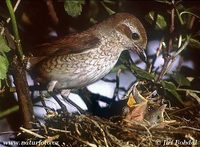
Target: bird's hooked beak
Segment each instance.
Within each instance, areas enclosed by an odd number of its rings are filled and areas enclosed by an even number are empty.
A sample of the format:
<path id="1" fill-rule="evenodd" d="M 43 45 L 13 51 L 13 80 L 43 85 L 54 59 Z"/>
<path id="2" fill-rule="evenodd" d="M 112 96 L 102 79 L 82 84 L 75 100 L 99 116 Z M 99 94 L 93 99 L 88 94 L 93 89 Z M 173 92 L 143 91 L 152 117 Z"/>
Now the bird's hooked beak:
<path id="1" fill-rule="evenodd" d="M 139 50 L 141 51 L 137 51 L 138 54 L 142 61 L 145 61 L 143 62 L 147 63 L 147 56 L 144 49 Z"/>

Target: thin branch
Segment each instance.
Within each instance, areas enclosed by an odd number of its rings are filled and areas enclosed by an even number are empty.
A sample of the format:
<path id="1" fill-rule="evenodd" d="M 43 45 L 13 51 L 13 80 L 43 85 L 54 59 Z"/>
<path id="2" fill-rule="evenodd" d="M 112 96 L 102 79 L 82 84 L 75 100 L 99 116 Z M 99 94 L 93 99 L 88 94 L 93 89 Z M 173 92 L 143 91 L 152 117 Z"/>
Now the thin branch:
<path id="1" fill-rule="evenodd" d="M 1 112 L 0 113 L 0 118 L 2 118 L 8 116 L 8 115 L 13 113 L 19 110 L 19 106 L 17 105 L 14 106 L 8 109 Z"/>
<path id="2" fill-rule="evenodd" d="M 15 5 L 14 8 L 14 13 L 16 11 L 21 1 L 22 0 L 18 0 Z M 5 28 L 3 27 L 0 33 L 0 35 L 4 35 L 3 34 L 5 30 Z M 9 17 L 6 21 L 8 24 L 10 22 L 11 18 Z"/>
<path id="3" fill-rule="evenodd" d="M 41 139 L 45 138 L 45 137 L 34 132 L 30 130 L 26 129 L 22 127 L 20 127 L 20 131 L 21 129 L 22 131 L 27 133 L 38 138 L 42 138 Z"/>
<path id="4" fill-rule="evenodd" d="M 21 1 L 22 0 L 18 0 L 15 5 L 14 8 L 14 13 L 16 11 Z M 11 18 L 9 17 L 6 21 L 8 24 L 10 22 Z"/>
<path id="5" fill-rule="evenodd" d="M 22 124 L 27 128 L 32 128 L 32 125 L 29 123 L 34 120 L 33 111 L 33 107 L 29 92 L 27 80 L 26 75 L 23 64 L 23 59 L 24 57 L 20 41 L 20 39 L 17 24 L 15 16 L 13 7 L 12 6 L 11 0 L 6 0 L 6 4 L 9 12 L 10 14 L 13 32 L 15 39 L 15 45 L 17 49 L 17 52 L 18 56 L 14 56 L 12 60 L 12 62 L 14 82 L 16 86 L 16 88 L 18 99 L 19 107 L 23 120 L 22 119 Z"/>
<path id="6" fill-rule="evenodd" d="M 184 22 L 178 10 L 178 9 L 175 8 L 178 18 L 182 26 L 183 24 L 184 26 Z"/>
<path id="7" fill-rule="evenodd" d="M 172 37 L 175 28 L 174 26 L 175 12 L 175 8 L 173 7 L 171 11 L 171 22 L 169 30 L 170 34 L 168 44 L 167 50 L 165 54 L 163 55 L 164 57 L 163 56 L 164 60 L 164 63 L 163 68 L 162 68 L 160 73 L 157 79 L 155 80 L 158 82 L 162 79 L 165 74 L 167 69 L 168 69 L 170 63 L 173 63 L 171 62 L 172 58 L 170 54 L 171 49 L 172 51 L 173 45 L 173 35 Z M 172 0 L 172 4 L 174 4 L 174 0 Z"/>
<path id="8" fill-rule="evenodd" d="M 180 47 L 176 53 L 172 56 L 171 57 L 170 64 L 167 65 L 169 66 L 167 66 L 165 71 L 164 74 L 166 74 L 171 68 L 173 64 L 173 63 L 178 55 L 186 48 L 189 42 L 191 36 L 187 36 L 187 38 L 185 42 L 182 46 L 183 47 Z"/>
<path id="9" fill-rule="evenodd" d="M 174 54 L 173 58 L 175 58 L 186 48 L 189 43 L 191 36 L 189 34 L 186 38 L 186 40 L 184 44 L 183 43 L 182 48 L 181 46 L 175 54 Z"/>
<path id="10" fill-rule="evenodd" d="M 200 91 L 199 90 L 187 89 L 179 88 L 175 90 L 180 91 L 186 91 L 184 92 L 189 91 L 195 93 L 199 93 L 200 95 Z"/>
<path id="11" fill-rule="evenodd" d="M 180 13 L 180 16 L 184 14 L 188 14 L 192 15 L 197 18 L 200 19 L 200 16 L 197 15 L 191 12 L 187 11 L 184 11 Z"/>
<path id="12" fill-rule="evenodd" d="M 15 39 L 18 52 L 20 59 L 23 60 L 24 56 L 22 49 L 22 48 L 19 35 L 17 24 L 14 12 L 14 9 L 13 8 L 10 0 L 6 0 L 7 7 L 9 11 L 11 19 L 13 32 L 14 34 Z"/>
<path id="13" fill-rule="evenodd" d="M 48 9 L 49 14 L 52 20 L 54 25 L 57 25 L 59 23 L 59 19 L 57 15 L 54 7 L 53 2 L 52 0 L 46 0 L 46 4 Z"/>
<path id="14" fill-rule="evenodd" d="M 119 99 L 119 94 L 118 96 L 119 92 L 119 79 L 120 81 L 119 77 L 121 72 L 121 69 L 119 69 L 116 75 L 116 85 L 112 99 L 115 100 L 116 98 Z"/>
<path id="15" fill-rule="evenodd" d="M 157 48 L 156 55 L 155 55 L 152 57 L 153 61 L 152 62 L 149 66 L 148 72 L 151 73 L 153 70 L 156 60 L 159 56 L 161 53 L 162 48 L 163 44 L 162 46 L 164 39 L 164 37 L 162 37 L 159 43 L 159 47 Z"/>
<path id="16" fill-rule="evenodd" d="M 71 132 L 69 131 L 64 130 L 53 128 L 49 127 L 48 129 L 56 132 L 69 133 Z"/>
<path id="17" fill-rule="evenodd" d="M 110 15 L 117 13 L 115 12 L 108 7 L 107 7 L 103 1 L 100 2 L 102 5 L 106 10 L 109 14 Z"/>

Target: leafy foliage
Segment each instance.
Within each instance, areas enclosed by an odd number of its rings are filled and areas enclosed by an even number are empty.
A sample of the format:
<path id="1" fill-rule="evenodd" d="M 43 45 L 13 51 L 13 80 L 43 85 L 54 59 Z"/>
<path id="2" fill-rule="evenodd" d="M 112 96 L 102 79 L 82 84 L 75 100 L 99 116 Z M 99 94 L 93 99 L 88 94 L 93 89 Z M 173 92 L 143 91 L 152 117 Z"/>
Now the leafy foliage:
<path id="1" fill-rule="evenodd" d="M 148 71 L 143 70 L 135 65 L 133 63 L 130 68 L 133 73 L 135 73 L 136 77 L 139 79 L 154 81 L 155 79 L 154 75 L 147 72 Z"/>
<path id="2" fill-rule="evenodd" d="M 0 66 L 0 70 L 1 68 L 0 73 L 0 79 L 5 79 L 6 78 L 6 74 L 8 69 L 8 62 L 6 58 L 4 56 L 0 55 L 0 64 L 1 62 Z"/>
<path id="3" fill-rule="evenodd" d="M 157 31 L 161 31 L 164 32 L 161 37 L 161 44 L 159 52 L 158 51 L 156 56 L 163 55 L 164 59 L 164 63 L 159 72 L 155 73 L 158 75 L 155 82 L 161 83 L 166 92 L 165 98 L 170 97 L 169 93 L 179 100 L 182 104 L 184 103 L 182 97 L 179 92 L 179 88 L 184 86 L 189 88 L 191 85 L 191 81 L 188 80 L 187 77 L 183 76 L 178 70 L 171 74 L 168 73 L 170 69 L 177 56 L 180 56 L 185 49 L 188 49 L 188 45 L 195 48 L 200 48 L 200 43 L 198 38 L 199 34 L 199 31 L 192 33 L 193 28 L 195 19 L 200 19 L 197 12 L 199 12 L 194 8 L 186 8 L 180 1 L 160 0 L 155 0 L 162 4 L 160 5 L 166 6 L 166 10 L 168 13 L 161 12 L 157 11 L 150 11 L 145 17 L 146 21 Z M 199 101 L 198 96 L 194 90 L 190 91 L 186 90 L 187 96 L 191 95 L 190 96 Z M 150 67 L 154 67 L 154 62 L 152 62 Z M 167 76 L 167 81 L 165 80 Z M 151 71 L 154 72 L 154 70 Z"/>
<path id="4" fill-rule="evenodd" d="M 169 92 L 170 93 L 175 97 L 183 104 L 184 103 L 180 96 L 176 90 L 176 87 L 174 83 L 166 81 L 162 81 L 161 83 L 165 90 Z"/>
<path id="5" fill-rule="evenodd" d="M 200 49 L 200 41 L 196 39 L 191 38 L 190 41 L 189 45 L 192 47 Z"/>
<path id="6" fill-rule="evenodd" d="M 10 51 L 10 49 L 6 43 L 3 37 L 3 36 L 0 35 L 0 80 L 3 80 L 6 79 L 8 70 L 9 64 L 7 57 L 5 54 L 6 53 Z M 0 87 L 1 89 L 1 85 L 0 83 Z M 0 82 L 1 84 L 1 81 Z"/>
<path id="7" fill-rule="evenodd" d="M 179 87 L 180 86 L 190 86 L 190 81 L 185 77 L 181 74 L 177 72 L 174 73 L 170 76 L 175 80 Z"/>
<path id="8" fill-rule="evenodd" d="M 85 4 L 85 0 L 75 0 L 77 1 L 73 0 L 65 0 L 64 6 L 65 10 L 70 16 L 75 17 L 79 16 L 81 14 L 82 10 L 82 5 Z"/>
<path id="9" fill-rule="evenodd" d="M 196 93 L 192 90 L 188 90 L 190 89 L 186 90 L 186 94 L 194 98 L 194 100 L 195 98 L 199 105 L 200 103 L 200 97 L 196 94 L 198 93 Z"/>
<path id="10" fill-rule="evenodd" d="M 4 39 L 2 35 L 0 35 L 0 49 L 1 53 L 5 52 L 6 53 L 10 51 L 10 49 Z"/>
<path id="11" fill-rule="evenodd" d="M 155 25 L 156 29 L 165 29 L 167 26 L 166 20 L 165 19 L 162 15 L 158 14 L 155 13 L 157 12 L 152 11 L 148 13 L 145 17 L 146 20 L 151 24 L 153 24 L 155 21 L 156 27 Z"/>

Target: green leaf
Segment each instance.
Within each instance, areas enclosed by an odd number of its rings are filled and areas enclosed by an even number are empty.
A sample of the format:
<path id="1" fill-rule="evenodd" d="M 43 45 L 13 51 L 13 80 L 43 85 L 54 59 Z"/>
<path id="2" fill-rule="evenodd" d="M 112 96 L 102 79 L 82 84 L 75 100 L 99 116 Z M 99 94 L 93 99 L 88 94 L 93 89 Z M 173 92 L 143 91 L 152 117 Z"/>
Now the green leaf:
<path id="1" fill-rule="evenodd" d="M 6 43 L 3 37 L 3 36 L 0 35 L 0 51 L 3 52 L 9 52 L 10 50 L 10 49 Z"/>
<path id="2" fill-rule="evenodd" d="M 189 45 L 192 47 L 196 48 L 200 48 L 200 41 L 196 39 L 192 38 L 190 38 Z"/>
<path id="3" fill-rule="evenodd" d="M 176 90 L 176 85 L 175 87 L 174 83 L 166 81 L 161 81 L 161 83 L 165 90 L 172 94 L 174 96 L 183 104 L 184 104 L 180 96 Z"/>
<path id="4" fill-rule="evenodd" d="M 171 6 L 171 1 L 167 0 L 154 0 L 161 3 L 170 4 Z"/>
<path id="5" fill-rule="evenodd" d="M 136 77 L 140 79 L 141 79 L 152 80 L 150 81 L 155 80 L 154 76 L 146 71 L 140 68 L 133 64 L 132 64 L 130 68 L 133 73 L 135 73 Z"/>
<path id="6" fill-rule="evenodd" d="M 112 4 L 116 4 L 117 1 L 116 0 L 112 1 L 114 0 L 104 0 L 105 3 Z"/>
<path id="7" fill-rule="evenodd" d="M 19 110 L 19 106 L 17 105 L 16 105 L 12 107 L 7 109 L 8 110 L 0 111 L 0 118 L 2 118 L 8 116 L 8 115 L 13 113 Z"/>
<path id="8" fill-rule="evenodd" d="M 197 101 L 200 105 L 200 97 L 195 93 L 189 90 L 187 90 L 186 93 L 197 100 Z"/>
<path id="9" fill-rule="evenodd" d="M 190 86 L 190 81 L 185 77 L 181 74 L 176 72 L 175 74 L 174 72 L 171 76 L 176 82 L 179 86 Z"/>
<path id="10" fill-rule="evenodd" d="M 85 0 L 65 0 L 64 5 L 65 10 L 70 16 L 75 17 L 76 17 L 80 15 L 82 11 L 82 5 L 85 4 Z"/>
<path id="11" fill-rule="evenodd" d="M 166 87 L 166 90 L 174 91 L 175 90 L 176 92 L 176 85 L 175 87 L 174 83 L 166 81 L 162 81 L 161 84 L 162 84 L 165 89 Z"/>
<path id="12" fill-rule="evenodd" d="M 123 64 L 121 64 L 116 66 L 110 71 L 113 72 L 118 72 L 119 69 L 123 71 L 127 70 L 127 67 Z"/>
<path id="13" fill-rule="evenodd" d="M 1 55 L 0 56 L 0 79 L 5 79 L 7 74 L 9 64 L 7 58 Z"/>
<path id="14" fill-rule="evenodd" d="M 117 13 L 116 12 L 112 10 L 108 7 L 105 5 L 103 1 L 101 1 L 101 3 L 106 10 L 109 14 L 110 15 Z"/>
<path id="15" fill-rule="evenodd" d="M 155 25 L 156 23 L 155 29 L 165 29 L 167 26 L 167 24 L 164 17 L 162 15 L 158 14 L 153 11 L 150 12 L 145 16 L 146 22 L 147 20 L 150 24 L 154 24 L 152 23 L 156 22 Z M 158 16 L 155 16 L 156 15 Z"/>

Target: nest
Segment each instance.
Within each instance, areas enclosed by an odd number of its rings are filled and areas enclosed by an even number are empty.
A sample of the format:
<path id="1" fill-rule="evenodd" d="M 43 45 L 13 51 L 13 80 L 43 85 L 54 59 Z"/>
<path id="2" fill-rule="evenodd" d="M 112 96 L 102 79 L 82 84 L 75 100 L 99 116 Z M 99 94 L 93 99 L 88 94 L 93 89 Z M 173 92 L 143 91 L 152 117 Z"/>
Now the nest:
<path id="1" fill-rule="evenodd" d="M 45 124 L 35 123 L 34 129 L 30 130 L 24 129 L 26 128 L 21 128 L 22 132 L 21 137 L 26 135 L 26 139 L 30 141 L 38 141 L 41 143 L 37 146 L 52 145 L 53 141 L 55 146 L 68 146 L 72 147 L 83 146 L 87 146 L 94 147 L 98 146 L 107 147 L 120 147 L 143 146 L 149 146 L 180 145 L 199 145 L 198 140 L 197 140 L 200 136 L 200 129 L 200 124 L 198 121 L 194 122 L 182 121 L 175 120 L 170 122 L 171 121 L 166 121 L 156 124 L 149 126 L 143 123 L 135 121 L 130 121 L 122 117 L 113 117 L 109 119 L 106 119 L 95 116 L 90 115 L 68 114 L 67 115 L 61 114 L 56 114 L 45 119 Z"/>
<path id="2" fill-rule="evenodd" d="M 34 123 L 34 129 L 30 130 L 23 128 L 19 137 L 30 141 L 32 145 L 34 140 L 38 146 L 51 145 L 75 147 L 79 146 L 102 147 L 114 147 L 155 146 L 164 146 L 169 145 L 176 146 L 187 145 L 185 146 L 200 145 L 197 138 L 200 138 L 200 126 L 199 115 L 200 109 L 199 105 L 188 107 L 181 109 L 177 107 L 167 107 L 167 105 L 162 103 L 158 103 L 161 98 L 159 96 L 157 101 L 153 100 L 157 97 L 152 97 L 148 100 L 149 95 L 143 96 L 135 85 L 131 89 L 125 101 L 123 100 L 117 102 L 118 106 L 114 110 L 115 112 L 120 111 L 117 115 L 106 118 L 104 117 L 100 117 L 88 114 L 70 114 L 66 112 L 49 111 L 49 112 L 45 118 L 43 124 L 39 123 Z M 121 107 L 119 103 L 123 103 L 125 107 Z M 108 106 L 113 111 L 112 105 Z M 107 108 L 106 112 L 110 110 Z"/>

